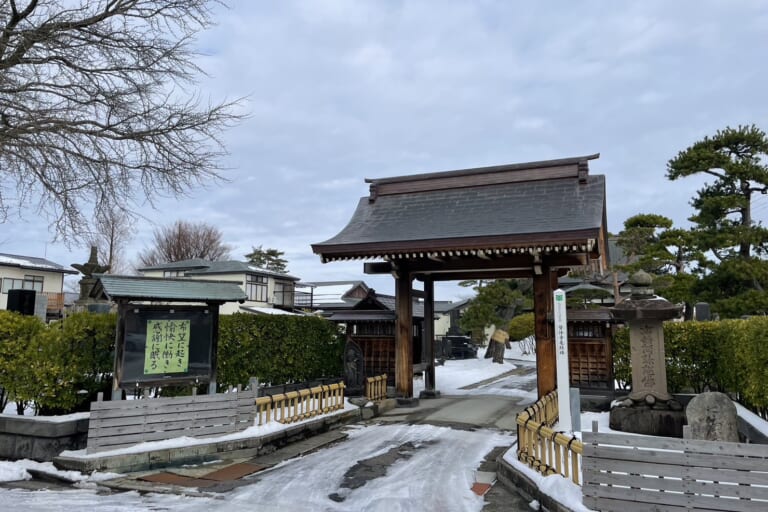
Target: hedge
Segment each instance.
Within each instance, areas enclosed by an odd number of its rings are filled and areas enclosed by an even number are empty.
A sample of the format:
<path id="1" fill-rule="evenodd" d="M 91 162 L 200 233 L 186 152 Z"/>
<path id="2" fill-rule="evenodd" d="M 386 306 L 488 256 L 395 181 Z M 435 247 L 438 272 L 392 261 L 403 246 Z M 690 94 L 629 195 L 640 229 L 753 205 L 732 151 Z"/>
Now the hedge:
<path id="1" fill-rule="evenodd" d="M 507 331 L 511 340 L 514 341 L 522 340 L 527 337 L 533 335 L 535 331 L 535 322 L 534 313 L 529 312 L 518 315 L 512 318 L 509 322 L 507 327 Z"/>
<path id="2" fill-rule="evenodd" d="M 115 315 L 95 315 L 87 313 L 78 313 L 47 326 L 35 316 L 24 316 L 10 311 L 0 311 L 0 384 L 9 398 L 17 402 L 17 412 L 23 410 L 28 403 L 35 402 L 37 413 L 50 414 L 59 414 L 87 409 L 90 401 L 99 390 L 110 389 L 113 363 L 112 357 L 115 334 Z"/>
<path id="3" fill-rule="evenodd" d="M 0 407 L 10 399 L 16 401 L 18 412 L 34 401 L 38 414 L 62 414 L 87 409 L 97 393 L 111 389 L 113 367 L 116 314 L 74 313 L 60 321 L 46 325 L 37 318 L 3 310 L 0 314 Z M 246 385 L 250 377 L 257 377 L 262 383 L 285 383 L 341 375 L 344 340 L 334 323 L 318 317 L 280 316 L 261 316 L 236 314 L 220 317 L 217 380 L 221 388 L 239 384 Z M 169 393 L 179 393 L 178 389 L 168 388 Z"/>
<path id="4" fill-rule="evenodd" d="M 768 317 L 755 317 L 744 320 L 729 320 L 706 322 L 664 322 L 665 351 L 668 386 L 671 392 L 691 391 L 697 393 L 707 390 L 730 392 L 746 406 L 765 417 L 768 412 Z M 629 330 L 625 328 L 616 332 L 613 345 L 614 371 L 617 380 L 628 383 L 632 380 L 629 356 Z"/>
<path id="5" fill-rule="evenodd" d="M 248 384 L 249 377 L 257 377 L 261 383 L 281 384 L 325 377 L 341 376 L 344 341 L 336 324 L 322 318 L 313 316 L 253 315 L 238 313 L 220 317 L 217 380 L 222 387 Z"/>

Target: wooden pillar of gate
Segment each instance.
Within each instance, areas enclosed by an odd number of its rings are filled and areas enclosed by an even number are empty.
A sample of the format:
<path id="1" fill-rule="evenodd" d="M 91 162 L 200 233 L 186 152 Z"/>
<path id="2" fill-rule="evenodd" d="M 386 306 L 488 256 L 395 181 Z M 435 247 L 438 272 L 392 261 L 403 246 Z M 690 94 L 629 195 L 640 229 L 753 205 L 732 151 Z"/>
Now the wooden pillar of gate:
<path id="1" fill-rule="evenodd" d="M 426 278 L 424 281 L 424 290 L 425 294 L 424 303 L 424 334 L 422 343 L 426 344 L 425 354 L 426 358 L 425 383 L 425 395 L 435 395 L 435 366 L 434 343 L 434 283 L 432 279 Z"/>
<path id="2" fill-rule="evenodd" d="M 395 284 L 396 298 L 395 355 L 395 388 L 397 398 L 413 398 L 413 352 L 412 339 L 413 319 L 411 291 L 412 278 L 409 270 L 404 264 L 397 269 Z"/>
<path id="3" fill-rule="evenodd" d="M 556 388 L 556 354 L 553 329 L 550 328 L 548 315 L 552 310 L 552 293 L 557 286 L 557 271 L 551 271 L 547 265 L 542 265 L 540 274 L 535 274 L 533 280 L 535 333 L 536 343 L 537 379 L 537 389 L 539 398 L 545 395 Z"/>

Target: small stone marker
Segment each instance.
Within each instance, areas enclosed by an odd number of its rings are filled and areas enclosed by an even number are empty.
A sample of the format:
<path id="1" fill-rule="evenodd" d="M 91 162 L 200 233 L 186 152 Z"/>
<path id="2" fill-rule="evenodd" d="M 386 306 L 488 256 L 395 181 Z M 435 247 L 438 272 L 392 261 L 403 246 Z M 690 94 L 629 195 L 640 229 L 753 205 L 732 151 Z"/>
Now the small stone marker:
<path id="1" fill-rule="evenodd" d="M 738 423 L 736 407 L 726 394 L 717 392 L 705 392 L 698 395 L 691 400 L 686 409 L 686 413 L 691 439 L 732 442 L 738 442 Z"/>
<path id="2" fill-rule="evenodd" d="M 364 355 L 360 346 L 350 338 L 347 340 L 344 351 L 344 380 L 347 396 L 360 395 L 364 393 L 365 381 L 366 376 L 365 372 Z"/>

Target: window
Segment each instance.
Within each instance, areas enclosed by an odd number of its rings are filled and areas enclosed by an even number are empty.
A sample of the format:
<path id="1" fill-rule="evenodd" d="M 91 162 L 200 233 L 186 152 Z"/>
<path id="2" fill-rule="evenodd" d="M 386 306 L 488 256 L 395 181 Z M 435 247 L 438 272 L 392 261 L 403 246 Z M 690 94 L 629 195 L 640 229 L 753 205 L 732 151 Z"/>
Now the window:
<path id="1" fill-rule="evenodd" d="M 246 275 L 245 292 L 249 301 L 267 302 L 267 277 L 260 275 Z"/>
<path id="2" fill-rule="evenodd" d="M 168 278 L 185 277 L 185 271 L 175 270 L 173 271 L 164 271 L 163 273 L 163 277 Z"/>
<path id="3" fill-rule="evenodd" d="M 574 324 L 569 324 L 569 337 L 578 338 L 600 338 L 604 337 L 604 332 L 601 324 L 578 323 Z"/>
<path id="4" fill-rule="evenodd" d="M 295 290 L 294 283 L 290 282 L 275 281 L 275 288 L 273 298 L 273 304 L 284 306 L 294 306 L 294 292 Z"/>
<path id="5" fill-rule="evenodd" d="M 7 294 L 10 289 L 31 289 L 36 291 L 42 293 L 44 278 L 43 276 L 25 275 L 24 279 L 4 278 L 2 284 L 2 292 Z"/>

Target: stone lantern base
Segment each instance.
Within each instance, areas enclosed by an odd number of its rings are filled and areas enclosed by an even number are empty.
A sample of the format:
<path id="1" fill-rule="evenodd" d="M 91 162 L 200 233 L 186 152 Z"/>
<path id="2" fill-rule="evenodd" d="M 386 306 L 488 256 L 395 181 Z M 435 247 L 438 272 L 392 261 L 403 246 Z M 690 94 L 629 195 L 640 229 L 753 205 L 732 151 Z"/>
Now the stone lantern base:
<path id="1" fill-rule="evenodd" d="M 674 399 L 666 401 L 661 401 L 650 395 L 644 400 L 638 401 L 627 398 L 614 403 L 609 413 L 610 429 L 639 434 L 683 438 L 683 427 L 686 423 L 685 411 L 681 403 Z"/>

